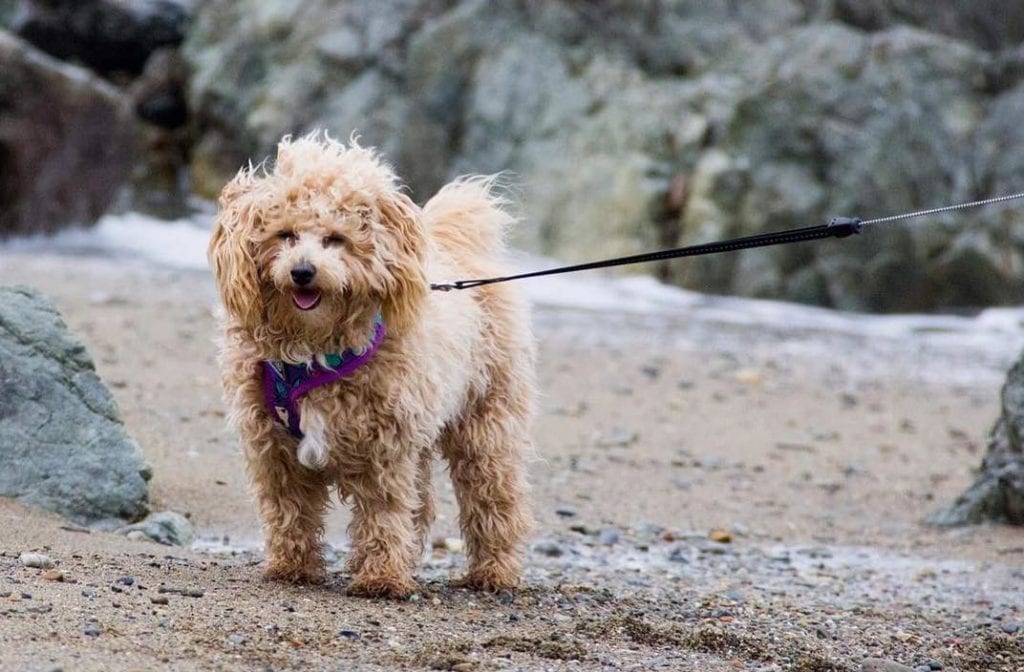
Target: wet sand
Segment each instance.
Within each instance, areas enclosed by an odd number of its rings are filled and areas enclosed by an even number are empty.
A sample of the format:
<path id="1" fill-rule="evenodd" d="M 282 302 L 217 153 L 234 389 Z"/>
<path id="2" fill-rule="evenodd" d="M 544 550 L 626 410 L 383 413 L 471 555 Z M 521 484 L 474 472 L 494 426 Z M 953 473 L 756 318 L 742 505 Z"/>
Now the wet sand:
<path id="1" fill-rule="evenodd" d="M 543 396 L 535 433 L 539 457 L 531 466 L 537 522 L 523 591 L 490 597 L 446 588 L 465 560 L 443 542 L 457 536 L 453 495 L 438 464 L 439 519 L 433 531 L 439 545 L 422 570 L 423 591 L 410 602 L 376 602 L 344 596 L 345 511 L 333 512 L 328 537 L 339 557 L 326 587 L 286 587 L 258 580 L 259 532 L 236 443 L 224 424 L 212 338 L 214 289 L 206 273 L 160 269 L 137 262 L 3 253 L 0 284 L 32 283 L 54 298 L 70 326 L 83 337 L 155 473 L 150 492 L 155 510 L 172 509 L 190 515 L 206 553 L 62 529 L 60 519 L 0 501 L 0 669 L 361 669 L 503 669 L 856 670 L 865 656 L 965 670 L 1024 670 L 1024 638 L 1012 628 L 1024 619 L 1024 530 L 995 525 L 942 531 L 920 521 L 969 485 L 997 411 L 1000 362 L 1010 362 L 1022 343 L 1006 342 L 1005 351 L 959 354 L 850 334 L 694 320 L 694 314 L 651 315 L 537 307 L 535 315 Z M 20 551 L 44 548 L 67 580 L 51 582 L 16 561 Z M 158 590 L 201 589 L 201 598 Z"/>

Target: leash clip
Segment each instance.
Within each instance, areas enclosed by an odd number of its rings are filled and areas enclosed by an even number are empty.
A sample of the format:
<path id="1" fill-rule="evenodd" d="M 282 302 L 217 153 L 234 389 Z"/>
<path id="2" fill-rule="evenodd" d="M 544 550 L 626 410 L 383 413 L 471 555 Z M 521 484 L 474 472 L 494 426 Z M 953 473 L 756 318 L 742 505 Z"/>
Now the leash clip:
<path id="1" fill-rule="evenodd" d="M 861 233 L 863 226 L 863 222 L 860 218 L 842 217 L 833 217 L 829 222 L 827 226 L 835 230 L 833 236 L 837 238 L 844 238 L 852 235 Z"/>

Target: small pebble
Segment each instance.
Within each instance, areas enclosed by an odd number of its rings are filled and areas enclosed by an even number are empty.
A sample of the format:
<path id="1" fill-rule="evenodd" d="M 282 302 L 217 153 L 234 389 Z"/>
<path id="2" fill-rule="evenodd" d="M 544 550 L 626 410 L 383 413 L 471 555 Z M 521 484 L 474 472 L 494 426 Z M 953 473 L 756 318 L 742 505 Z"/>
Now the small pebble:
<path id="1" fill-rule="evenodd" d="M 565 518 L 569 518 L 577 516 L 577 511 L 573 507 L 567 506 L 561 506 L 555 509 L 555 513 L 559 516 Z"/>
<path id="2" fill-rule="evenodd" d="M 628 447 L 637 442 L 639 435 L 637 432 L 619 428 L 614 428 L 608 432 L 599 436 L 596 440 L 596 446 L 602 448 Z"/>
<path id="3" fill-rule="evenodd" d="M 49 569 L 53 568 L 55 565 L 53 561 L 49 556 L 39 553 L 25 552 L 20 555 L 19 559 L 23 566 L 32 568 Z"/>
<path id="4" fill-rule="evenodd" d="M 102 633 L 102 629 L 96 625 L 91 623 L 86 625 L 83 631 L 86 636 L 94 637 L 98 637 Z"/>
<path id="5" fill-rule="evenodd" d="M 1009 621 L 1002 624 L 1001 628 L 1004 633 L 1012 635 L 1017 633 L 1020 629 L 1020 623 Z"/>
<path id="6" fill-rule="evenodd" d="M 915 672 L 914 669 L 895 662 L 881 659 L 870 658 L 864 660 L 862 664 L 861 672 Z"/>
<path id="7" fill-rule="evenodd" d="M 690 554 L 684 546 L 678 545 L 671 549 L 669 556 L 669 561 L 678 563 L 689 564 L 691 561 Z"/>
<path id="8" fill-rule="evenodd" d="M 116 583 L 127 586 L 132 586 L 134 583 L 134 578 L 129 576 L 125 576 L 120 578 L 116 580 Z"/>
<path id="9" fill-rule="evenodd" d="M 532 547 L 534 551 L 542 555 L 549 557 L 559 557 L 565 554 L 565 550 L 563 546 L 556 541 L 550 540 L 541 540 Z"/>
<path id="10" fill-rule="evenodd" d="M 709 539 L 715 542 L 727 544 L 732 542 L 732 536 L 729 531 L 722 529 L 714 529 L 709 534 Z"/>
<path id="11" fill-rule="evenodd" d="M 612 546 L 618 543 L 620 539 L 620 535 L 618 531 L 614 529 L 605 529 L 601 531 L 599 538 L 600 543 L 607 546 Z"/>
<path id="12" fill-rule="evenodd" d="M 360 636 L 357 631 L 344 629 L 338 632 L 338 636 L 347 639 L 358 639 Z"/>
<path id="13" fill-rule="evenodd" d="M 169 598 L 165 595 L 155 595 L 150 597 L 151 603 L 159 605 L 165 605 L 169 604 Z"/>
<path id="14" fill-rule="evenodd" d="M 64 574 L 60 570 L 52 569 L 44 572 L 41 576 L 42 579 L 49 581 L 63 582 L 65 578 Z"/>
<path id="15" fill-rule="evenodd" d="M 240 646 L 246 643 L 247 639 L 243 635 L 235 633 L 236 634 L 231 634 L 227 637 L 227 641 L 230 645 L 235 646 Z"/>
<path id="16" fill-rule="evenodd" d="M 759 385 L 763 379 L 763 374 L 759 371 L 751 369 L 746 369 L 736 372 L 735 377 L 736 381 L 745 384 L 753 386 Z"/>

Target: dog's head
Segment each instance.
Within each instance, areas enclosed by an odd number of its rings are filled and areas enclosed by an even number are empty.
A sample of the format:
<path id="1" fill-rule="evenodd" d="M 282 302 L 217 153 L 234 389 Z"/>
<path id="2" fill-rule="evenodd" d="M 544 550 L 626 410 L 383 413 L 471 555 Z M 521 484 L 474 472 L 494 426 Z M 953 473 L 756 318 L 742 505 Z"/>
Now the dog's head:
<path id="1" fill-rule="evenodd" d="M 357 316 L 380 309 L 390 332 L 399 334 L 415 320 L 428 287 L 423 267 L 426 242 L 418 207 L 399 189 L 396 177 L 372 150 L 313 134 L 296 140 L 285 138 L 279 145 L 274 168 L 252 167 L 243 170 L 222 190 L 219 212 L 209 249 L 209 258 L 226 309 L 232 318 L 250 330 L 262 325 L 293 332 L 322 332 Z"/>

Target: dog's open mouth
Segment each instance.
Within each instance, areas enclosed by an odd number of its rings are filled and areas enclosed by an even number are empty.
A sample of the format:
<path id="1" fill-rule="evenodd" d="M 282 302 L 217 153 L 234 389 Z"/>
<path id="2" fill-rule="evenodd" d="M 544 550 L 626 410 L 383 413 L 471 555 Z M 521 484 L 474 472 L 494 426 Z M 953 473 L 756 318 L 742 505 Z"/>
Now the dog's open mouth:
<path id="1" fill-rule="evenodd" d="M 321 299 L 321 293 L 318 289 L 296 288 L 292 294 L 292 299 L 295 306 L 301 310 L 306 311 L 316 308 Z"/>

